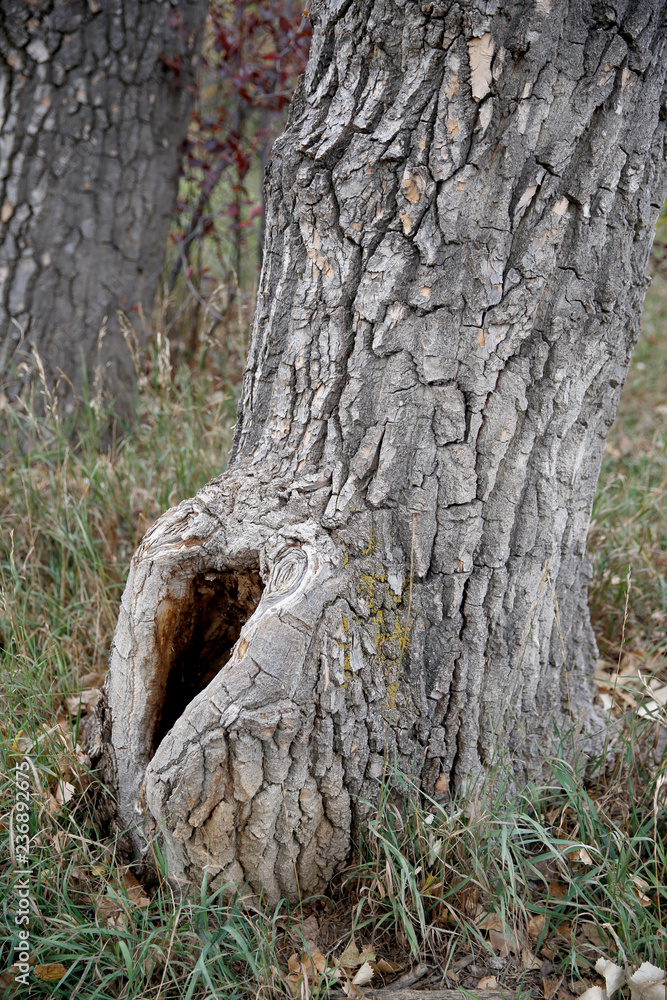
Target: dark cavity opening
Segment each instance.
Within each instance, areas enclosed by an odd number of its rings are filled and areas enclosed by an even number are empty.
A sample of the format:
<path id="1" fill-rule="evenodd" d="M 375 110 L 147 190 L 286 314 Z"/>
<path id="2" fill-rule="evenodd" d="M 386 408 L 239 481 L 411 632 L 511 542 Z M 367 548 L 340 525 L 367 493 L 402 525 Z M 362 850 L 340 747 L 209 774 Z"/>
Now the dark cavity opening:
<path id="1" fill-rule="evenodd" d="M 156 638 L 162 666 L 163 692 L 157 706 L 152 747 L 153 756 L 161 741 L 196 695 L 205 688 L 229 659 L 244 625 L 258 606 L 264 586 L 256 569 L 201 573 L 190 581 L 187 592 L 181 600 L 168 599 L 162 602 L 156 615 Z"/>

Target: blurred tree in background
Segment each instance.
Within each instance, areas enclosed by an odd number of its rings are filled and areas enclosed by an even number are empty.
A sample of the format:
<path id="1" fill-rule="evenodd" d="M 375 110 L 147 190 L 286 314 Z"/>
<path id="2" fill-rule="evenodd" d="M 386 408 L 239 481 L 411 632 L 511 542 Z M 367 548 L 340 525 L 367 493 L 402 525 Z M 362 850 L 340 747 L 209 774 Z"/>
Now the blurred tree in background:
<path id="1" fill-rule="evenodd" d="M 103 4 L 74 0 L 22 2 L 9 0 L 0 5 L 0 246 L 0 398 L 19 408 L 36 389 L 36 403 L 58 408 L 71 426 L 76 422 L 76 399 L 83 395 L 115 398 L 116 412 L 130 416 L 135 402 L 136 356 L 144 347 L 179 180 L 180 143 L 187 131 L 208 0 L 116 0 Z M 135 319 L 133 332 L 121 312 Z"/>
<path id="2" fill-rule="evenodd" d="M 34 395 L 38 406 L 55 407 L 72 429 L 77 424 L 77 398 L 95 398 L 131 421 L 142 354 L 155 329 L 192 349 L 222 320 L 226 329 L 215 334 L 223 345 L 230 343 L 229 304 L 234 304 L 234 331 L 238 332 L 237 368 L 242 366 L 244 333 L 259 269 L 262 228 L 261 178 L 271 145 L 284 124 L 286 110 L 309 47 L 310 25 L 295 0 L 244 3 L 239 0 L 115 1 L 110 4 L 8 0 L 0 8 L 0 125 L 3 139 L 0 149 L 0 398 L 17 407 Z M 172 251 L 166 268 L 167 308 L 150 319 L 159 277 L 163 271 L 169 227 Z"/>

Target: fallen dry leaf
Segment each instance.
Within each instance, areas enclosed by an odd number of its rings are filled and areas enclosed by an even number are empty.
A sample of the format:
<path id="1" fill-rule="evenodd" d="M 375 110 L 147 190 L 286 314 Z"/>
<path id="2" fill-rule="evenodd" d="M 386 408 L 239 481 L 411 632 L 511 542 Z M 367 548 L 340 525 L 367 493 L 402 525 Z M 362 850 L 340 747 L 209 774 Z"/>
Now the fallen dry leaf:
<path id="1" fill-rule="evenodd" d="M 529 970 L 535 970 L 540 968 L 542 964 L 540 960 L 536 958 L 533 952 L 528 948 L 525 947 L 521 949 L 521 957 L 522 967 L 524 971 Z"/>
<path id="2" fill-rule="evenodd" d="M 98 915 L 109 927 L 116 927 L 120 928 L 124 926 L 124 917 L 122 908 L 119 902 L 115 899 L 108 895 L 102 893 L 92 897 L 93 904 Z"/>
<path id="3" fill-rule="evenodd" d="M 497 986 L 497 978 L 494 976 L 486 976 L 479 980 L 476 988 L 482 990 L 496 988 Z"/>
<path id="4" fill-rule="evenodd" d="M 607 1000 L 607 995 L 605 990 L 598 986 L 592 986 L 587 989 L 580 995 L 579 1000 Z"/>
<path id="5" fill-rule="evenodd" d="M 596 972 L 605 979 L 607 995 L 611 998 L 617 990 L 624 985 L 626 978 L 624 970 L 613 962 L 600 956 L 595 965 Z"/>
<path id="6" fill-rule="evenodd" d="M 56 726 L 60 729 L 62 737 L 68 740 L 71 736 L 70 719 L 69 713 L 64 714 L 61 710 L 56 719 Z"/>
<path id="7" fill-rule="evenodd" d="M 49 963 L 51 964 L 37 965 L 33 969 L 35 977 L 43 981 L 52 982 L 59 980 L 66 974 L 67 970 L 61 963 Z"/>
<path id="8" fill-rule="evenodd" d="M 13 966 L 8 969 L 0 973 L 0 990 L 2 990 L 3 996 L 6 991 L 10 991 L 9 995 L 13 995 L 19 985 L 15 982 L 19 970 L 17 966 Z"/>
<path id="9" fill-rule="evenodd" d="M 376 960 L 376 956 L 373 950 L 369 947 L 364 948 L 364 950 L 360 952 L 354 940 L 352 940 L 338 960 L 336 964 L 345 969 L 354 969 Z"/>
<path id="10" fill-rule="evenodd" d="M 535 914 L 530 917 L 527 926 L 527 931 L 530 937 L 537 941 L 544 928 L 546 920 L 543 914 Z"/>
<path id="11" fill-rule="evenodd" d="M 508 957 L 511 951 L 515 950 L 515 943 L 513 937 L 506 932 L 501 932 L 491 928 L 489 931 L 489 942 L 494 951 L 498 952 L 499 958 L 504 958 Z"/>
<path id="12" fill-rule="evenodd" d="M 579 995 L 579 1000 L 607 1000 L 607 992 L 600 986 L 586 986 L 585 983 L 573 983 L 571 987 L 576 992 L 578 987 L 583 987 L 583 989 Z"/>
<path id="13" fill-rule="evenodd" d="M 531 861 L 530 865 L 548 881 L 557 878 L 560 874 L 560 870 L 556 858 L 548 858 L 538 861 Z"/>
<path id="14" fill-rule="evenodd" d="M 81 689 L 89 689 L 94 688 L 101 689 L 106 676 L 106 671 L 99 670 L 86 673 L 81 679 L 80 683 Z"/>
<path id="15" fill-rule="evenodd" d="M 74 785 L 67 781 L 59 781 L 56 790 L 55 798 L 60 808 L 64 805 L 71 801 L 74 796 L 76 791 Z"/>
<path id="16" fill-rule="evenodd" d="M 650 884 L 644 879 L 637 875 L 633 875 L 631 878 L 632 886 L 634 892 L 642 906 L 647 907 L 651 905 L 652 901 L 644 890 L 650 888 Z"/>
<path id="17" fill-rule="evenodd" d="M 296 932 L 301 935 L 311 951 L 313 947 L 317 948 L 319 944 L 319 935 L 320 929 L 317 917 L 312 914 L 304 920 L 298 921 L 292 925 L 292 929 Z"/>
<path id="18" fill-rule="evenodd" d="M 301 991 L 300 989 L 303 977 L 298 972 L 290 972 L 285 978 L 284 983 L 289 993 L 294 997 L 298 997 Z"/>
<path id="19" fill-rule="evenodd" d="M 599 948 L 603 948 L 606 947 L 607 942 L 598 925 L 590 921 L 581 921 L 580 927 L 582 935 L 592 944 Z"/>
<path id="20" fill-rule="evenodd" d="M 370 982 L 374 975 L 374 970 L 369 962 L 367 961 L 359 968 L 352 981 L 355 986 L 363 986 Z"/>
<path id="21" fill-rule="evenodd" d="M 301 957 L 301 967 L 304 969 L 309 980 L 314 980 L 319 976 L 323 975 L 327 969 L 327 958 L 319 950 L 315 949 L 309 952 L 304 951 Z M 336 970 L 339 976 L 340 971 Z"/>
<path id="22" fill-rule="evenodd" d="M 571 940 L 572 936 L 572 925 L 571 921 L 564 921 L 556 928 L 556 933 L 567 940 Z"/>
<path id="23" fill-rule="evenodd" d="M 384 975 L 394 974 L 402 970 L 402 966 L 398 964 L 382 958 L 370 963 L 376 972 L 377 973 Z"/>
<path id="24" fill-rule="evenodd" d="M 558 990 L 563 980 L 563 976 L 559 979 L 543 977 L 542 978 L 543 989 L 545 1000 L 550 1000 Z"/>
<path id="25" fill-rule="evenodd" d="M 60 811 L 62 806 L 58 801 L 56 797 L 49 793 L 44 795 L 44 801 L 46 808 L 51 815 L 57 815 Z"/>
<path id="26" fill-rule="evenodd" d="M 585 847 L 582 847 L 564 852 L 569 863 L 570 862 L 577 862 L 589 866 L 593 865 L 593 861 L 589 853 Z"/>
<path id="27" fill-rule="evenodd" d="M 504 926 L 498 914 L 494 912 L 489 912 L 482 919 L 477 921 L 477 925 L 480 930 L 493 930 L 503 932 Z"/>
<path id="28" fill-rule="evenodd" d="M 341 986 L 344 993 L 352 1000 L 363 1000 L 365 995 L 362 989 L 350 980 L 348 979 L 341 982 Z"/>
<path id="29" fill-rule="evenodd" d="M 122 876 L 121 880 L 127 892 L 129 898 L 132 903 L 140 908 L 144 908 L 150 905 L 150 899 L 146 894 L 143 888 L 132 872 L 126 871 Z"/>
<path id="30" fill-rule="evenodd" d="M 628 983 L 632 1000 L 665 1000 L 665 971 L 645 961 L 628 979 Z"/>
<path id="31" fill-rule="evenodd" d="M 79 694 L 65 698 L 70 715 L 76 718 L 79 713 L 79 704 L 81 714 L 92 714 L 96 707 L 102 692 L 98 688 L 91 688 L 86 690 L 82 690 Z"/>
<path id="32" fill-rule="evenodd" d="M 304 985 L 307 995 L 320 984 L 321 979 L 325 974 L 329 980 L 338 980 L 341 976 L 341 969 L 336 967 L 330 967 L 326 956 L 316 949 L 302 952 L 301 958 L 295 953 L 289 956 L 288 963 L 289 974 L 283 980 L 290 994 L 295 997 L 302 995 Z M 275 974 L 280 975 L 279 969 Z"/>
<path id="33" fill-rule="evenodd" d="M 499 953 L 499 957 L 504 958 L 512 951 L 518 954 L 521 949 L 520 945 L 512 931 L 503 922 L 499 914 L 492 912 L 483 917 L 478 923 L 479 929 L 488 931 L 489 941 L 492 948 Z M 530 962 L 532 968 L 534 957 L 531 952 Z"/>
<path id="34" fill-rule="evenodd" d="M 659 706 L 663 707 L 667 707 L 667 685 L 652 688 L 653 697 Z"/>

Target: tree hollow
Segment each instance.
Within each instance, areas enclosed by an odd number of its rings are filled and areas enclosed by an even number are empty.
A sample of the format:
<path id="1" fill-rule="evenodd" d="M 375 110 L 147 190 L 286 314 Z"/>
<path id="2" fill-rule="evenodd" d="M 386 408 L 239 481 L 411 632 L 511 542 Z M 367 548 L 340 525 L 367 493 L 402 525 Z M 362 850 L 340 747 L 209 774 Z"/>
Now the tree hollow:
<path id="1" fill-rule="evenodd" d="M 213 570 L 198 574 L 189 582 L 186 595 L 181 601 L 166 596 L 160 603 L 156 617 L 156 645 L 165 682 L 163 699 L 156 706 L 152 758 L 164 737 L 195 697 L 205 688 L 228 661 L 244 625 L 257 608 L 264 588 L 258 570 L 249 569 L 217 572 Z"/>

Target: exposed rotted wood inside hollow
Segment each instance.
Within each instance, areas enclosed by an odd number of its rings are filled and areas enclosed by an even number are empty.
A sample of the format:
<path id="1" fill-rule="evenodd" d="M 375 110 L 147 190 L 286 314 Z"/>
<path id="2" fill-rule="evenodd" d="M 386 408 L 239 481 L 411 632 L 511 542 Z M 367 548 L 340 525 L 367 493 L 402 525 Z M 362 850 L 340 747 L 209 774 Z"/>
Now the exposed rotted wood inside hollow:
<path id="1" fill-rule="evenodd" d="M 204 689 L 228 660 L 244 625 L 258 606 L 264 586 L 257 570 L 242 571 L 210 572 L 197 575 L 189 583 L 185 597 L 179 600 L 167 596 L 161 601 L 156 614 L 156 644 L 163 670 L 164 692 L 156 714 L 152 756 L 162 740 L 195 696 Z"/>

